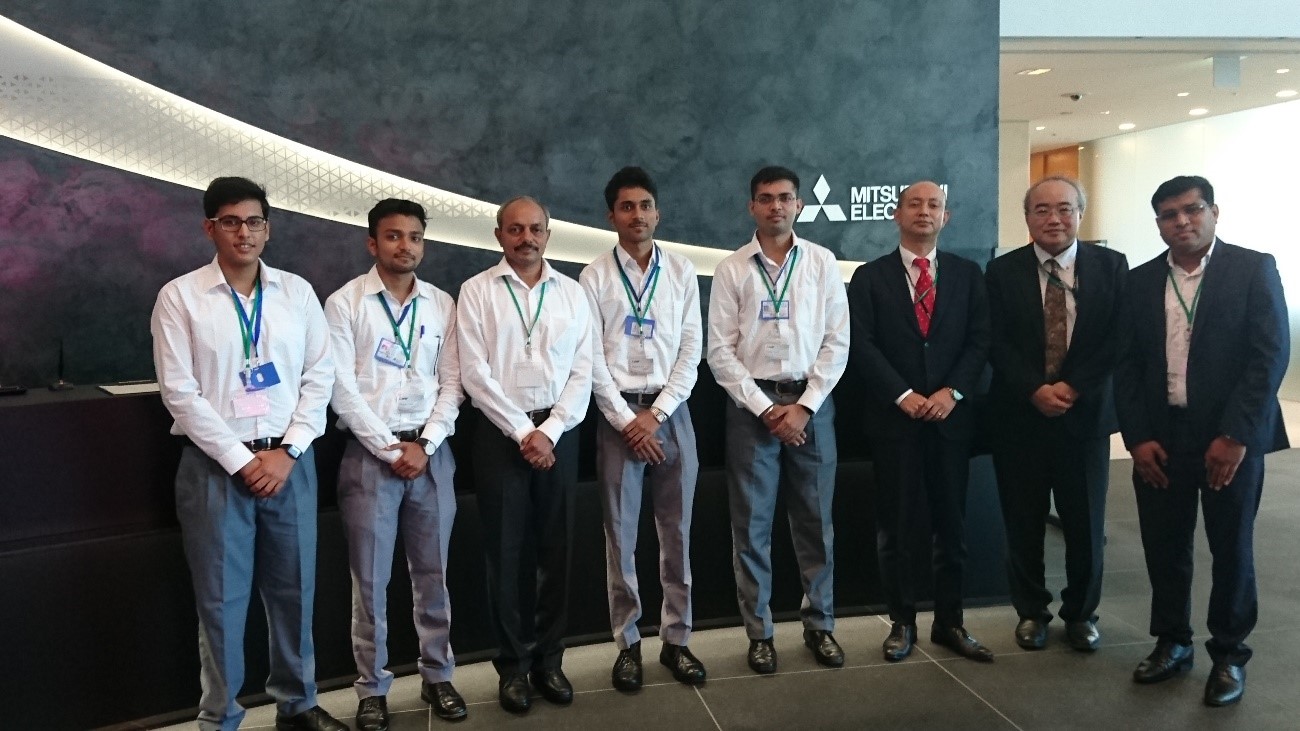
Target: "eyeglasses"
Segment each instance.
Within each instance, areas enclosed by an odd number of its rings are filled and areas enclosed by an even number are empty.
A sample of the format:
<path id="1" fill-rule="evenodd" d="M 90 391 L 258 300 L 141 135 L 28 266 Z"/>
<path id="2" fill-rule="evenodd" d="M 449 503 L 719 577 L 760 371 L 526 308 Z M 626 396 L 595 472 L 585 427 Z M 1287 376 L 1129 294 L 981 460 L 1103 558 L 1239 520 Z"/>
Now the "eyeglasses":
<path id="1" fill-rule="evenodd" d="M 1081 212 L 1081 209 L 1071 205 L 1062 205 L 1054 207 L 1043 205 L 1036 207 L 1030 211 L 1028 215 L 1036 219 L 1046 219 L 1053 215 L 1063 219 L 1072 217 L 1076 213 Z"/>
<path id="2" fill-rule="evenodd" d="M 246 218 L 240 218 L 234 215 L 217 218 L 209 218 L 208 220 L 219 226 L 222 231 L 233 233 L 239 231 L 242 226 L 247 225 L 250 232 L 259 232 L 266 229 L 268 222 L 267 218 L 259 216 L 253 216 Z"/>
<path id="3" fill-rule="evenodd" d="M 782 205 L 790 205 L 796 200 L 797 195 L 789 193 L 784 193 L 777 195 L 767 194 L 758 194 L 754 199 L 758 204 L 766 206 L 774 202 L 778 202 Z"/>
<path id="4" fill-rule="evenodd" d="M 1186 215 L 1188 219 L 1197 219 L 1208 209 L 1208 205 L 1202 201 L 1197 203 L 1190 204 L 1181 208 L 1176 208 L 1163 211 L 1156 215 L 1156 219 L 1161 223 L 1172 223 L 1176 221 L 1180 215 Z"/>

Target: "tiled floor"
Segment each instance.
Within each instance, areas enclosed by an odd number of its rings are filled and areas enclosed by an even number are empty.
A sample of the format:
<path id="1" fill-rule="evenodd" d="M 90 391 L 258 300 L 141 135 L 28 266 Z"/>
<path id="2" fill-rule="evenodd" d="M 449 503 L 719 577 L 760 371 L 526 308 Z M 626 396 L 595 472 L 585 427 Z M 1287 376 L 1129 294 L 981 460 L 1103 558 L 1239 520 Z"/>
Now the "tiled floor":
<path id="1" fill-rule="evenodd" d="M 882 661 L 879 648 L 889 628 L 883 617 L 841 618 L 835 634 L 848 656 L 844 669 L 820 669 L 802 645 L 798 625 L 780 624 L 776 636 L 780 673 L 758 677 L 745 666 L 746 641 L 740 627 L 695 633 L 691 647 L 708 667 L 709 682 L 698 690 L 675 683 L 657 660 L 658 641 L 645 641 L 645 689 L 631 696 L 610 689 L 608 672 L 616 653 L 611 643 L 575 648 L 566 654 L 565 669 L 577 692 L 573 706 L 559 709 L 538 698 L 526 716 L 511 716 L 496 704 L 496 677 L 489 662 L 458 667 L 455 683 L 470 705 L 469 719 L 454 726 L 459 729 L 495 728 L 740 729 L 967 729 L 1300 729 L 1300 629 L 1288 609 L 1300 605 L 1300 509 L 1300 449 L 1269 456 L 1265 491 L 1257 524 L 1256 554 L 1261 603 L 1258 627 L 1250 640 L 1257 653 L 1250 665 L 1246 698 L 1239 706 L 1209 709 L 1199 702 L 1209 664 L 1201 646 L 1193 672 L 1152 687 L 1131 683 L 1130 671 L 1153 645 L 1146 631 L 1149 597 L 1127 460 L 1113 462 L 1108 514 L 1105 589 L 1100 611 L 1103 648 L 1094 654 L 1074 653 L 1063 644 L 1060 622 L 1053 622 L 1050 646 L 1042 652 L 1022 652 L 1011 637 L 1016 616 L 1007 606 L 968 610 L 966 627 L 998 655 L 993 665 L 974 664 L 928 642 L 928 616 L 920 619 L 922 639 L 911 659 L 895 665 Z M 419 699 L 418 678 L 400 677 L 389 697 L 394 730 L 452 728 L 435 717 Z M 1193 595 L 1193 621 L 1203 641 L 1210 555 L 1198 533 L 1196 580 Z M 325 709 L 350 722 L 356 706 L 355 694 L 349 688 L 320 696 Z M 1049 531 L 1049 566 L 1058 572 L 1049 583 L 1060 590 L 1063 552 L 1058 532 Z M 250 709 L 244 728 L 264 728 L 273 724 L 273 707 Z"/>

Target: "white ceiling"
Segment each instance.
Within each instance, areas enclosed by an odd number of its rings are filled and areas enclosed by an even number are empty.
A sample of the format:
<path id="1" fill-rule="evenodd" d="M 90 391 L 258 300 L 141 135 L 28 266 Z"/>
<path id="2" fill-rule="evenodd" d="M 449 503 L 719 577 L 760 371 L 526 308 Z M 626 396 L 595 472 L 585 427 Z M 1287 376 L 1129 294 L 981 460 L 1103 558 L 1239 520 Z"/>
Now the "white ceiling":
<path id="1" fill-rule="evenodd" d="M 1300 97 L 1278 98 L 1276 92 L 1287 89 L 1300 91 L 1300 39 L 1051 39 L 1003 37 L 1001 44 L 1000 95 L 1000 119 L 1004 122 L 1028 122 L 1032 152 L 1038 152 L 1126 133 L 1117 127 L 1122 123 L 1133 123 L 1138 131 L 1197 119 L 1188 112 L 1197 107 L 1208 109 L 1207 117 L 1296 100 Z M 1212 56 L 1240 57 L 1240 87 L 1215 88 Z M 1051 67 L 1051 72 L 1036 76 L 1017 75 L 1020 70 Z M 1292 69 L 1289 73 L 1277 74 L 1279 67 Z M 1076 102 L 1068 96 L 1072 94 L 1082 95 Z"/>

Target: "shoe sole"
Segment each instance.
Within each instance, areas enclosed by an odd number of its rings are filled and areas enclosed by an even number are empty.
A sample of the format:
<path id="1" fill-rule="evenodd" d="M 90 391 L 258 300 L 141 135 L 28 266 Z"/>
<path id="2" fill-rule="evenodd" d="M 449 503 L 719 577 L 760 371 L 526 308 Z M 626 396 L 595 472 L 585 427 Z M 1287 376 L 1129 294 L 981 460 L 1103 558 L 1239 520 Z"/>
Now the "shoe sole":
<path id="1" fill-rule="evenodd" d="M 1241 701 L 1244 694 L 1244 689 L 1243 692 L 1228 700 L 1222 701 L 1215 701 L 1208 699 L 1203 700 L 1205 705 L 1211 707 L 1224 707 L 1236 704 Z"/>
<path id="2" fill-rule="evenodd" d="M 677 672 L 670 663 L 662 662 L 660 663 L 670 670 L 674 679 L 678 682 L 686 685 L 695 686 L 704 685 L 708 676 L 703 676 L 699 677 L 682 675 Z"/>

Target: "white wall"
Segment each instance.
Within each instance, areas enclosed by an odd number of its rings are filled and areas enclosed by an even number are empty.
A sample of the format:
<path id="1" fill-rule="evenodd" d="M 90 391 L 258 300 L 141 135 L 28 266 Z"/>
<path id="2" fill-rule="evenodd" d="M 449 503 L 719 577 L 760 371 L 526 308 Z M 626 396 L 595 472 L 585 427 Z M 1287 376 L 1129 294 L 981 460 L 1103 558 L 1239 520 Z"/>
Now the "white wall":
<path id="1" fill-rule="evenodd" d="M 1134 266 L 1164 252 L 1149 200 L 1159 183 L 1180 174 L 1201 174 L 1213 184 L 1220 212 L 1217 233 L 1223 240 L 1275 255 L 1288 299 L 1293 346 L 1291 367 L 1283 386 L 1283 397 L 1300 400 L 1300 268 L 1300 228 L 1294 224 L 1300 199 L 1300 101 L 1287 103 L 1088 142 L 1081 152 L 1081 179 L 1091 196 L 1081 238 L 1108 238 L 1110 247 L 1125 253 Z"/>
<path id="2" fill-rule="evenodd" d="M 1029 184 L 1030 154 L 1029 122 L 1001 120 L 999 124 L 999 182 L 998 255 L 1027 242 L 1028 236 L 1023 215 L 1023 195 Z"/>
<path id="3" fill-rule="evenodd" d="M 1000 35 L 1005 37 L 1072 38 L 1078 37 L 1221 38 L 1265 38 L 1300 37 L 1300 15 L 1293 0 L 1141 0 L 1000 0 Z"/>

